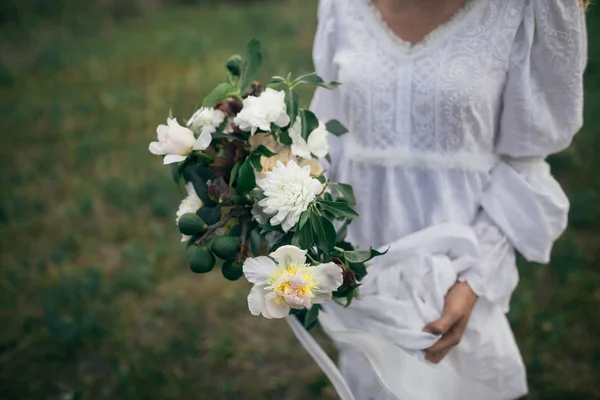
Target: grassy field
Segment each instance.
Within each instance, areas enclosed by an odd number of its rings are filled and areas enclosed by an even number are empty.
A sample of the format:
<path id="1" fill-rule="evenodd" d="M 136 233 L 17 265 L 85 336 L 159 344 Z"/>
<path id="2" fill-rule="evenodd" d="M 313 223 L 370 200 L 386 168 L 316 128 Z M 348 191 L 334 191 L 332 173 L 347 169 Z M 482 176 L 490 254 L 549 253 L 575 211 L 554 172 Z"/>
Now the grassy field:
<path id="1" fill-rule="evenodd" d="M 187 118 L 222 75 L 222 65 L 229 55 L 240 50 L 250 36 L 262 39 L 265 49 L 265 72 L 311 71 L 310 53 L 316 20 L 316 0 L 279 1 L 264 3 L 166 6 L 156 1 L 146 7 L 103 6 L 66 8 L 58 13 L 38 8 L 35 14 L 15 5 L 0 21 L 0 188 L 0 399 L 336 399 L 332 388 L 307 354 L 299 348 L 285 323 L 248 316 L 246 305 L 247 284 L 226 282 L 218 272 L 205 276 L 193 275 L 188 269 L 173 217 L 180 198 L 167 170 L 146 149 L 171 107 L 176 114 Z M 600 348 L 597 343 L 600 321 L 600 157 L 600 80 L 600 7 L 593 7 L 589 17 L 591 59 L 587 75 L 586 126 L 573 147 L 550 161 L 572 199 L 571 226 L 556 248 L 551 266 L 521 264 L 522 282 L 514 298 L 510 318 L 526 360 L 532 392 L 528 399 L 600 399 Z"/>

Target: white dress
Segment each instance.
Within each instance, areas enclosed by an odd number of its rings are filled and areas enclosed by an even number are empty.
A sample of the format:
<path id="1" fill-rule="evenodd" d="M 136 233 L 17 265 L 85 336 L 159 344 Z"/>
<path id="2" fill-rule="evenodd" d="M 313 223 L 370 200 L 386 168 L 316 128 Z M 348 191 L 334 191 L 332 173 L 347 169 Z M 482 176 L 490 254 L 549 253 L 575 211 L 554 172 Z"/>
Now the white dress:
<path id="1" fill-rule="evenodd" d="M 430 311 L 442 312 L 444 291 L 456 280 L 467 281 L 480 297 L 464 338 L 441 365 L 496 389 L 505 398 L 515 398 L 527 392 L 524 367 L 504 314 L 519 278 L 515 262 L 515 249 L 530 261 L 548 263 L 552 245 L 566 227 L 569 201 L 543 159 L 566 148 L 582 124 L 582 77 L 587 57 L 585 18 L 576 0 L 468 0 L 452 19 L 412 47 L 391 33 L 369 0 L 320 0 L 318 25 L 313 54 L 316 71 L 322 78 L 343 83 L 336 91 L 317 90 L 311 108 L 321 120 L 338 119 L 351 133 L 330 140 L 333 163 L 328 169 L 329 178 L 354 185 L 360 217 L 350 226 L 349 239 L 361 246 L 384 246 L 423 230 L 454 226 L 472 230 L 476 249 L 452 255 L 452 228 L 434 233 L 450 248 L 424 255 L 425 249 L 415 251 L 436 263 L 443 252 L 453 271 L 447 283 L 440 283 L 442 271 L 437 264 L 420 283 L 390 284 L 392 278 L 384 267 L 372 269 L 356 307 L 338 311 L 350 327 L 378 333 L 419 358 L 419 351 L 427 346 L 411 335 L 439 315 L 416 312 L 403 303 L 401 291 L 417 292 L 413 300 L 427 302 L 415 287 L 428 281 L 441 291 Z M 341 345 L 340 368 L 358 400 L 387 398 L 360 352 Z M 375 303 L 369 304 L 369 294 L 377 294 Z M 493 337 L 492 326 L 503 332 Z"/>

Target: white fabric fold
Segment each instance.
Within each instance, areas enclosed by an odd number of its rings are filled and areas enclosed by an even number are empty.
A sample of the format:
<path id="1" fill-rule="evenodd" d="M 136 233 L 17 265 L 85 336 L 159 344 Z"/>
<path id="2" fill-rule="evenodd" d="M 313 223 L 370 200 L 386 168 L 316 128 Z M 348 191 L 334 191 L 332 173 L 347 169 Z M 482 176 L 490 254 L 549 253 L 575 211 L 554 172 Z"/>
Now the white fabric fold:
<path id="1" fill-rule="evenodd" d="M 472 289 L 478 296 L 498 305 L 504 313 L 508 312 L 512 294 L 518 283 L 519 279 L 514 248 L 506 236 L 491 219 L 485 210 L 481 210 L 473 222 L 472 227 L 477 237 L 480 249 L 481 257 L 477 263 L 459 275 L 459 281 L 468 283 Z"/>
<path id="2" fill-rule="evenodd" d="M 491 171 L 491 184 L 482 195 L 481 205 L 495 223 L 509 239 L 513 246 L 528 260 L 543 263 L 549 262 L 551 249 L 554 242 L 563 232 L 567 225 L 569 201 L 560 185 L 549 172 L 519 172 L 506 163 L 500 163 Z"/>
<path id="3" fill-rule="evenodd" d="M 360 365 L 360 359 L 353 358 L 340 366 L 346 381 L 356 398 L 362 398 L 357 388 L 353 387 L 353 368 L 363 379 L 365 371 L 372 370 L 381 385 L 381 391 L 403 400 L 418 399 L 462 399 L 515 399 L 527 393 L 524 365 L 507 320 L 501 308 L 485 299 L 478 299 L 462 341 L 438 367 L 424 362 L 423 351 L 438 341 L 438 336 L 422 331 L 423 326 L 441 316 L 446 292 L 457 280 L 459 274 L 478 262 L 480 257 L 476 235 L 469 226 L 456 224 L 440 224 L 407 236 L 391 244 L 387 254 L 375 259 L 360 289 L 360 296 L 347 308 L 332 302 L 325 304 L 319 320 L 325 330 L 338 345 L 357 349 L 364 355 L 370 366 Z M 328 365 L 324 369 L 329 377 L 336 376 Z M 297 334 L 306 348 L 308 342 Z M 381 398 L 371 391 L 370 398 Z"/>

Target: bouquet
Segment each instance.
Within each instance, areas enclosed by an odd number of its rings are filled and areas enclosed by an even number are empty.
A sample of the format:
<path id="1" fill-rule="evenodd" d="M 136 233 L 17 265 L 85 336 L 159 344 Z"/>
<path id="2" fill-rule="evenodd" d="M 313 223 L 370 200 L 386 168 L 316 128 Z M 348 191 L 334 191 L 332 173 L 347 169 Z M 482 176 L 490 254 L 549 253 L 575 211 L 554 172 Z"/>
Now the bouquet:
<path id="1" fill-rule="evenodd" d="M 236 280 L 243 276 L 254 285 L 248 297 L 250 313 L 268 318 L 283 318 L 292 313 L 309 329 L 317 322 L 320 304 L 333 299 L 347 306 L 356 295 L 361 280 L 366 274 L 366 262 L 383 253 L 371 249 L 361 251 L 345 240 L 348 225 L 358 215 L 354 209 L 355 200 L 351 186 L 329 181 L 319 159 L 329 159 L 327 135 L 342 135 L 347 130 L 337 121 L 321 122 L 310 110 L 299 107 L 299 96 L 296 89 L 302 84 L 332 89 L 339 85 L 335 82 L 326 82 L 313 72 L 296 78 L 276 76 L 265 86 L 255 81 L 262 59 L 259 41 L 253 40 L 248 43 L 244 56 L 234 55 L 226 63 L 227 81 L 220 84 L 204 98 L 202 106 L 182 125 L 170 115 L 166 125 L 158 125 L 157 132 L 158 140 L 149 144 L 150 153 L 163 156 L 163 163 L 171 165 L 173 178 L 178 185 L 184 184 L 187 192 L 176 214 L 176 220 L 189 254 L 189 268 L 196 273 L 208 273 L 218 264 L 225 279 Z"/>

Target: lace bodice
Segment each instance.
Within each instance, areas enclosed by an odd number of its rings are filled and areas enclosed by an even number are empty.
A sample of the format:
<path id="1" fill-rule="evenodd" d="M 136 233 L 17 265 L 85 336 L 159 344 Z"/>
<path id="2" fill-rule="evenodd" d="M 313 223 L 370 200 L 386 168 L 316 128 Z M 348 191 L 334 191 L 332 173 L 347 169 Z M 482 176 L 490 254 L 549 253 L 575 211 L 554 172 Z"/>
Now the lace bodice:
<path id="1" fill-rule="evenodd" d="M 315 61 L 324 60 L 319 69 L 329 78 L 343 83 L 339 90 L 340 108 L 337 113 L 352 132 L 346 144 L 347 156 L 353 159 L 387 165 L 421 164 L 430 167 L 436 166 L 488 170 L 495 164 L 497 155 L 522 156 L 543 156 L 566 147 L 581 121 L 581 82 L 579 78 L 583 63 L 581 13 L 573 0 L 468 0 L 452 19 L 435 30 L 420 43 L 411 47 L 389 30 L 369 0 L 327 0 L 321 2 L 321 18 L 328 20 L 328 26 L 321 27 L 323 38 L 315 44 Z"/>

